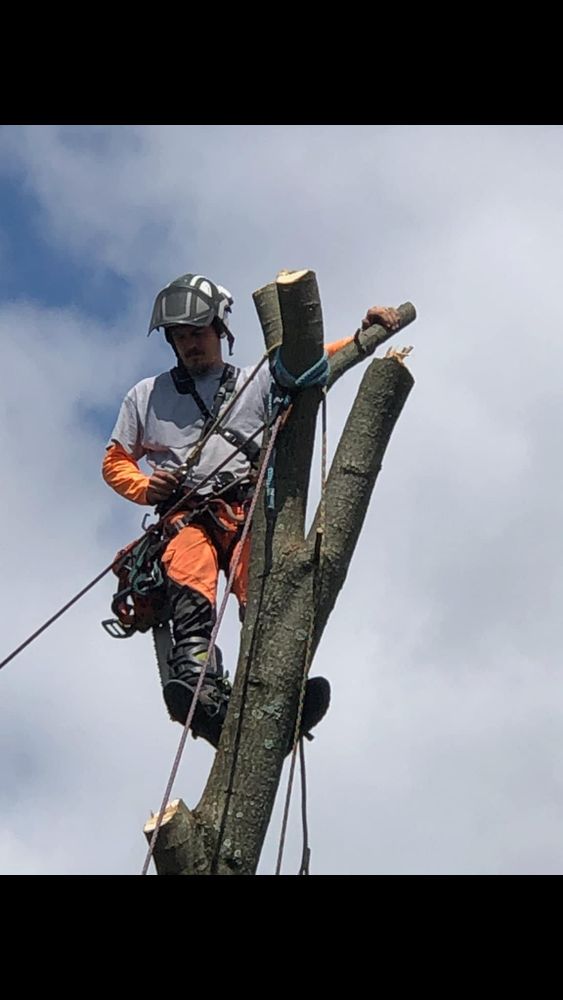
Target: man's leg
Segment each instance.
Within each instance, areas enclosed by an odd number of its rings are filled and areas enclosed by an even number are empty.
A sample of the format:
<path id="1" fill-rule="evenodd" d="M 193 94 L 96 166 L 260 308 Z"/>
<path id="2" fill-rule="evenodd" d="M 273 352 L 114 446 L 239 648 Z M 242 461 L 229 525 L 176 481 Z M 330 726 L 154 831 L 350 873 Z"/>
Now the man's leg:
<path id="1" fill-rule="evenodd" d="M 174 647 L 169 660 L 169 677 L 163 688 L 163 695 L 172 720 L 185 724 L 202 668 L 208 658 L 209 642 L 215 619 L 215 607 L 218 567 L 217 553 L 208 535 L 201 526 L 190 524 L 182 529 L 171 541 L 163 554 L 162 561 L 167 577 L 168 598 L 172 611 Z M 230 686 L 223 678 L 222 658 L 220 650 L 215 647 L 207 664 L 205 675 L 192 725 L 193 734 L 201 735 L 217 746 L 226 711 Z"/>

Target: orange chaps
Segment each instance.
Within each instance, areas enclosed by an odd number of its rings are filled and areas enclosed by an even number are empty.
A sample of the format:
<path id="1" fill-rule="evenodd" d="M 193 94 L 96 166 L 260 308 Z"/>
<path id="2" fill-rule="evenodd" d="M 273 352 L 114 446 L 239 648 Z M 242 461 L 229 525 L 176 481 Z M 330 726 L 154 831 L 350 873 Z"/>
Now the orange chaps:
<path id="1" fill-rule="evenodd" d="M 228 575 L 233 562 L 240 550 L 240 535 L 249 504 L 237 503 L 227 504 L 211 501 L 202 523 L 190 523 L 178 530 L 166 547 L 161 557 L 162 565 L 168 577 L 179 586 L 185 586 L 202 594 L 214 608 L 216 601 L 218 576 L 221 569 Z M 250 546 L 250 534 L 243 545 L 234 578 L 232 591 L 243 608 L 246 604 Z M 181 520 L 182 515 L 172 519 L 172 525 Z"/>

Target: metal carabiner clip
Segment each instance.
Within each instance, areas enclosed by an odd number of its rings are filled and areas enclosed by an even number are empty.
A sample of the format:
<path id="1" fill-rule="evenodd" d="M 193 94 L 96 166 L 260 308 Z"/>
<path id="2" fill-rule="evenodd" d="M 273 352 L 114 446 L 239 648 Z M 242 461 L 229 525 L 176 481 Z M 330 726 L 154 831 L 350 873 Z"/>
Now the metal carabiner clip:
<path id="1" fill-rule="evenodd" d="M 152 516 L 152 512 L 147 512 L 143 517 L 141 525 L 143 532 L 148 532 L 154 525 L 158 523 L 158 519 L 152 524 L 148 524 L 148 519 Z"/>

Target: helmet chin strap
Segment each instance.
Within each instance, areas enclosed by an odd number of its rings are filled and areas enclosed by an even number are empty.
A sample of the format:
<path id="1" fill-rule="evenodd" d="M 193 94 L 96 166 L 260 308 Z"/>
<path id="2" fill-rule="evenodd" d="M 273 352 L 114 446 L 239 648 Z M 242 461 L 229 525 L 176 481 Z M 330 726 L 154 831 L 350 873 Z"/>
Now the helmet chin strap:
<path id="1" fill-rule="evenodd" d="M 233 352 L 234 341 L 234 337 L 231 332 L 227 329 L 226 336 L 228 344 L 229 352 L 229 356 L 232 356 Z"/>
<path id="2" fill-rule="evenodd" d="M 187 369 L 186 369 L 183 361 L 179 354 L 173 339 L 171 335 L 166 328 L 164 328 L 165 338 L 167 342 L 172 348 L 176 357 L 177 361 L 177 365 L 181 375 L 187 374 Z"/>
<path id="3" fill-rule="evenodd" d="M 212 322 L 212 324 L 220 339 L 226 338 L 228 343 L 229 353 L 231 357 L 233 352 L 234 338 L 228 327 L 219 317 L 215 317 Z"/>

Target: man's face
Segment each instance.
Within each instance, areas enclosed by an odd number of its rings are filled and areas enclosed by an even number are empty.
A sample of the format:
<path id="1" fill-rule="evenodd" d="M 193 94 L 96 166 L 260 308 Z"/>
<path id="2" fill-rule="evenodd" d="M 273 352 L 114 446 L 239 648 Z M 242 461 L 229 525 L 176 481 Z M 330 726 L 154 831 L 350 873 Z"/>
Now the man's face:
<path id="1" fill-rule="evenodd" d="M 203 374 L 212 368 L 222 363 L 222 358 L 220 338 L 213 326 L 200 327 L 185 325 L 177 325 L 167 328 L 170 334 L 180 357 L 188 371 L 193 375 Z"/>

